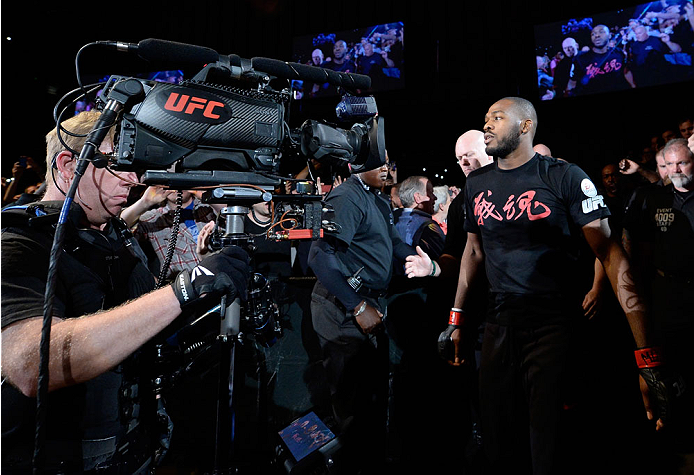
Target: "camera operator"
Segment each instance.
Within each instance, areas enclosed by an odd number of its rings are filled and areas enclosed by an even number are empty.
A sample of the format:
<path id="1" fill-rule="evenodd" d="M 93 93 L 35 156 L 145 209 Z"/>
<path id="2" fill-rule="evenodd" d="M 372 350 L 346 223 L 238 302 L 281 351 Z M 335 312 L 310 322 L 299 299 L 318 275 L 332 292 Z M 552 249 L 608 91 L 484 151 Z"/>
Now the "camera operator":
<path id="1" fill-rule="evenodd" d="M 402 259 L 416 252 L 403 241 L 395 230 L 388 200 L 380 191 L 388 173 L 387 164 L 377 169 L 353 175 L 329 194 L 326 200 L 334 208 L 335 216 L 334 220 L 339 226 L 339 233 L 313 242 L 308 263 L 318 278 L 312 293 L 311 310 L 314 328 L 319 337 L 333 411 L 339 425 L 348 423 L 358 445 L 346 449 L 348 462 L 374 467 L 377 462 L 384 461 L 385 406 L 388 383 L 388 339 L 384 331 L 385 300 L 386 290 L 392 275 L 392 255 Z M 356 274 L 361 283 L 351 286 L 347 280 Z"/>
<path id="2" fill-rule="evenodd" d="M 207 256 L 194 271 L 182 271 L 173 284 L 154 290 L 155 280 L 142 259 L 143 254 L 121 220 L 117 218 L 137 177 L 134 172 L 120 173 L 88 164 L 65 220 L 65 239 L 58 264 L 50 340 L 49 379 L 42 463 L 45 473 L 144 473 L 154 465 L 161 434 L 158 424 L 166 415 L 157 411 L 157 398 L 146 372 L 148 365 L 147 343 L 186 310 L 218 301 L 220 296 L 244 298 L 248 272 L 247 255 L 235 247 Z M 28 473 L 31 468 L 35 426 L 43 308 L 54 228 L 67 191 L 76 177 L 77 156 L 70 150 L 80 150 L 101 113 L 92 111 L 74 116 L 61 125 L 72 134 L 63 138 L 67 146 L 62 146 L 55 129 L 47 134 L 47 189 L 42 201 L 3 211 L 2 256 L 2 468 L 4 473 Z M 113 134 L 112 130 L 98 150 L 106 156 L 112 153 Z"/>

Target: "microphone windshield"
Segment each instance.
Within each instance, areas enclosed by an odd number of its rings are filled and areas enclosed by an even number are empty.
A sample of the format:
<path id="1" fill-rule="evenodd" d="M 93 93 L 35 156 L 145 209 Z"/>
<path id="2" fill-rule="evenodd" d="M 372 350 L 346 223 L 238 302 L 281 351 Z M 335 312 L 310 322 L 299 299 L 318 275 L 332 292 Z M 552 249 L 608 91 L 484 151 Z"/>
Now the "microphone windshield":
<path id="1" fill-rule="evenodd" d="M 218 61 L 220 56 L 216 51 L 210 48 L 206 47 L 156 39 L 146 39 L 138 42 L 138 55 L 143 59 L 154 62 L 174 62 L 188 64 L 197 64 L 202 65 Z"/>
<path id="2" fill-rule="evenodd" d="M 371 84 L 371 78 L 365 75 L 339 72 L 328 69 L 291 62 L 285 62 L 274 59 L 260 57 L 256 57 L 251 59 L 253 68 L 281 78 L 305 80 L 316 83 L 329 83 L 333 85 L 340 86 L 350 89 L 368 89 Z"/>

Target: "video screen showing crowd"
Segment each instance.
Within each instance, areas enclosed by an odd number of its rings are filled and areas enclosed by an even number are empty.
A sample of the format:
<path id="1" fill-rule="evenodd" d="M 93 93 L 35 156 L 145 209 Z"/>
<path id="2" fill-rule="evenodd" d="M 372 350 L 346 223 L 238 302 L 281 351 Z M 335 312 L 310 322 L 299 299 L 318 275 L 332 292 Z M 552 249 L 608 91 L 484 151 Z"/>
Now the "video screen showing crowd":
<path id="1" fill-rule="evenodd" d="M 294 62 L 330 69 L 336 71 L 363 74 L 369 76 L 372 82 L 370 92 L 405 88 L 404 22 L 394 22 L 357 29 L 297 37 L 294 41 Z M 317 84 L 304 81 L 292 81 L 296 99 L 336 96 L 338 93 L 335 87 L 328 84 Z"/>
<path id="2" fill-rule="evenodd" d="M 691 80 L 694 76 L 692 57 L 694 53 L 694 8 L 689 0 L 661 0 L 636 5 L 631 7 L 599 14 L 578 20 L 574 18 L 562 22 L 540 25 L 535 28 L 536 47 L 537 81 L 540 99 L 546 101 L 598 93 L 619 91 Z"/>

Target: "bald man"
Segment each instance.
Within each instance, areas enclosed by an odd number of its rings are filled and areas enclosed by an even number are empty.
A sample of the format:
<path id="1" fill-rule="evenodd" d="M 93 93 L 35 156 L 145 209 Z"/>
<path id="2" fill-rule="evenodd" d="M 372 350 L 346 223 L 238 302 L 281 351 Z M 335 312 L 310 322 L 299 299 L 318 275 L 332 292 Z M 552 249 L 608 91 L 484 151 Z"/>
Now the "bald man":
<path id="1" fill-rule="evenodd" d="M 580 54 L 580 49 L 578 44 L 574 38 L 568 37 L 562 41 L 562 49 L 564 53 L 564 57 L 557 65 L 554 71 L 554 87 L 557 97 L 563 97 L 565 94 L 569 79 L 573 62 L 576 56 Z"/>
<path id="2" fill-rule="evenodd" d="M 485 153 L 485 149 L 483 132 L 476 130 L 469 130 L 461 135 L 457 140 L 455 146 L 455 153 L 458 164 L 466 177 L 474 170 L 492 163 L 493 159 Z"/>
<path id="3" fill-rule="evenodd" d="M 552 156 L 551 151 L 546 145 L 542 144 L 537 144 L 533 147 L 533 151 L 542 155 L 550 157 Z"/>
<path id="4" fill-rule="evenodd" d="M 457 275 L 463 250 L 465 245 L 466 234 L 463 228 L 463 223 L 465 218 L 464 201 L 463 193 L 459 193 L 451 203 L 449 207 L 447 222 L 448 227 L 446 237 L 445 247 L 438 261 L 438 265 L 435 272 L 436 276 L 444 275 L 450 277 Z M 458 137 L 455 146 L 455 154 L 457 162 L 466 177 L 473 171 L 493 163 L 493 158 L 486 153 L 483 132 L 478 130 L 469 130 Z"/>

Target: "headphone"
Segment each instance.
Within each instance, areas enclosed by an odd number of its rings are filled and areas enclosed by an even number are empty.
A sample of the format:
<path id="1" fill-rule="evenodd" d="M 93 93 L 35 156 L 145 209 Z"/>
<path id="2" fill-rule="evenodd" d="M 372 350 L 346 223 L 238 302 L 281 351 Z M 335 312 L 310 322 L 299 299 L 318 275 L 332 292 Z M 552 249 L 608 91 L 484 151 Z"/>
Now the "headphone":
<path id="1" fill-rule="evenodd" d="M 98 151 L 97 151 L 91 161 L 92 165 L 97 168 L 104 168 L 108 166 L 111 160 L 110 157 Z M 74 158 L 75 153 L 74 151 L 67 149 L 66 150 L 62 150 L 55 153 L 51 161 L 51 166 L 53 169 L 57 169 L 57 156 L 64 151 L 70 152 Z"/>

